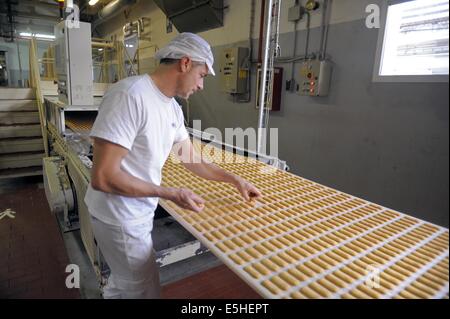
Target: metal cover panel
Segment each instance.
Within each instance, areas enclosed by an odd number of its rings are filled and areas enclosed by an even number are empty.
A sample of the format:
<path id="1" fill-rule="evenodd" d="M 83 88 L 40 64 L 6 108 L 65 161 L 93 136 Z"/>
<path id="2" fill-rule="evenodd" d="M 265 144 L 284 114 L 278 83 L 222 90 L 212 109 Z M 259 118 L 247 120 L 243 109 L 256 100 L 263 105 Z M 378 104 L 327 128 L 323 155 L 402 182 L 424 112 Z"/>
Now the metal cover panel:
<path id="1" fill-rule="evenodd" d="M 188 1 L 168 0 L 155 0 L 155 2 L 173 23 L 179 32 L 191 32 L 195 33 L 204 31 L 223 26 L 223 0 L 203 1 L 198 1 L 192 0 Z"/>

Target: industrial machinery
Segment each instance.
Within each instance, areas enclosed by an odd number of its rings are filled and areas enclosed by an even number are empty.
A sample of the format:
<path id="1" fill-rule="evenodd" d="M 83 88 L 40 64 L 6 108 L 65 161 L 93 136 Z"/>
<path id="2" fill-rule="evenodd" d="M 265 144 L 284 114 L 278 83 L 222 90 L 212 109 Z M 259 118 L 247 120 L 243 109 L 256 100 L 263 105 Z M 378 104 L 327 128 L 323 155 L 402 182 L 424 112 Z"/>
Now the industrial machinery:
<path id="1" fill-rule="evenodd" d="M 92 166 L 92 142 L 88 135 L 96 118 L 101 98 L 107 86 L 103 84 L 92 82 L 92 67 L 90 55 L 91 41 L 89 25 L 80 22 L 81 28 L 69 28 L 67 22 L 63 21 L 55 28 L 56 38 L 56 58 L 58 82 L 58 96 L 44 96 L 47 134 L 51 156 L 44 158 L 43 163 L 45 192 L 51 210 L 58 218 L 61 228 L 64 232 L 80 230 L 81 238 L 87 253 L 101 284 L 105 283 L 109 273 L 109 269 L 94 238 L 88 210 L 84 202 L 84 198 L 90 179 L 90 170 Z M 162 267 L 203 253 L 208 250 L 177 222 L 171 217 L 167 217 L 162 213 L 165 222 L 155 221 L 153 232 L 158 264 Z M 190 130 L 191 135 L 197 139 L 206 141 L 217 147 L 226 147 L 219 143 L 215 137 L 210 134 Z M 276 158 L 268 156 L 259 156 L 260 160 L 285 170 L 286 164 Z M 166 239 L 169 232 L 177 233 L 177 238 Z M 236 149 L 237 153 L 244 153 L 244 150 Z M 74 42 L 78 48 L 74 49 Z M 79 57 L 84 57 L 82 61 Z"/>
<path id="2" fill-rule="evenodd" d="M 278 169 L 270 169 L 268 165 L 249 157 L 245 157 L 224 150 L 221 155 L 208 157 L 210 161 L 253 182 L 265 195 L 256 202 L 244 202 L 231 186 L 205 181 L 186 170 L 180 163 L 168 159 L 163 172 L 163 185 L 169 187 L 188 187 L 198 193 L 205 194 L 206 203 L 204 211 L 197 213 L 182 209 L 169 201 L 162 200 L 162 206 L 242 279 L 263 297 L 270 298 L 448 298 L 448 271 L 449 253 L 448 246 L 449 234 L 448 229 L 414 218 L 393 210 L 344 193 Z M 194 145 L 200 153 L 206 148 L 205 144 L 195 140 Z"/>
<path id="3" fill-rule="evenodd" d="M 211 134 L 190 130 L 195 148 L 212 162 L 245 178 L 262 190 L 264 196 L 257 201 L 245 202 L 231 186 L 203 180 L 189 172 L 178 162 L 169 158 L 163 169 L 163 187 L 187 187 L 202 195 L 206 201 L 205 208 L 201 213 L 194 213 L 176 206 L 172 201 L 161 200 L 161 205 L 188 234 L 183 241 L 157 251 L 157 262 L 162 266 L 203 253 L 208 249 L 264 298 L 448 298 L 449 230 L 285 172 L 286 163 L 259 152 L 266 137 L 258 135 L 258 151 L 254 153 L 222 144 Z M 44 159 L 46 193 L 53 212 L 62 214 L 66 232 L 79 227 L 84 245 L 101 282 L 107 277 L 108 269 L 94 238 L 88 211 L 83 199 L 90 180 L 90 170 L 92 166 L 92 144 L 88 136 L 99 104 L 94 97 L 92 104 L 71 104 L 48 96 L 45 101 L 51 157 Z M 260 100 L 268 101 L 266 83 L 271 84 L 274 73 L 273 60 L 276 44 L 269 49 L 270 28 L 268 28 L 265 59 L 261 73 Z M 307 67 L 313 77 L 326 76 L 326 66 L 318 62 Z M 260 107 L 259 129 L 267 127 L 265 112 L 268 108 Z M 272 15 L 272 1 L 268 1 L 269 19 L 279 14 L 280 1 L 276 1 L 276 12 Z M 63 92 L 73 92 L 73 81 L 61 87 Z M 68 78 L 78 69 L 68 68 L 61 78 Z M 158 226 L 168 227 L 155 222 L 155 233 Z M 326 94 L 314 89 L 314 94 Z M 63 94 L 70 102 L 70 94 Z M 59 55 L 64 59 L 71 56 Z"/>
<path id="4" fill-rule="evenodd" d="M 90 39 L 91 35 L 91 28 L 90 23 L 82 22 L 78 22 L 76 27 L 72 25 L 72 21 L 68 20 L 64 20 L 54 27 L 55 38 L 55 52 L 56 70 L 58 78 L 58 90 L 60 102 L 70 105 L 93 105 L 93 95 L 92 93 L 93 81 L 91 45 Z"/>

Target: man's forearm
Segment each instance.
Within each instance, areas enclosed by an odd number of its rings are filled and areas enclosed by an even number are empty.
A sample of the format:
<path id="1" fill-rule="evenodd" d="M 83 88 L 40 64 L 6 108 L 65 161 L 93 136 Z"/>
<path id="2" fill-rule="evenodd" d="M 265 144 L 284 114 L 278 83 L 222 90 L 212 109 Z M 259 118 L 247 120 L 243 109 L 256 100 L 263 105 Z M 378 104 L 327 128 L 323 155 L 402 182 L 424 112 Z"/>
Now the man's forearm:
<path id="1" fill-rule="evenodd" d="M 108 193 L 129 197 L 158 197 L 168 199 L 172 196 L 172 189 L 166 188 L 144 181 L 143 180 L 133 176 L 122 170 L 120 170 L 97 182 L 92 181 L 92 185 L 94 189 Z"/>
<path id="2" fill-rule="evenodd" d="M 234 174 L 227 171 L 221 168 L 216 165 L 203 162 L 201 163 L 182 163 L 186 168 L 195 174 L 203 178 L 210 180 L 229 183 L 234 184 L 237 180 L 238 177 Z"/>

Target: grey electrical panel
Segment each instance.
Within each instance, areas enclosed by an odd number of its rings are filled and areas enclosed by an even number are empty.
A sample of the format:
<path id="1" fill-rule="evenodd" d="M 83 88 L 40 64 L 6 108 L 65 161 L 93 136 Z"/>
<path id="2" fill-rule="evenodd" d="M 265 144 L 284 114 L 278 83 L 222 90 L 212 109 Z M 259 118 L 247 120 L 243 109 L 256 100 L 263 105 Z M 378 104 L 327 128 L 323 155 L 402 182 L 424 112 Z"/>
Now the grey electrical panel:
<path id="1" fill-rule="evenodd" d="M 91 27 L 90 23 L 78 21 L 76 25 L 73 25 L 74 21 L 65 20 L 54 26 L 55 42 L 55 61 L 58 80 L 58 96 L 60 101 L 69 105 L 93 105 L 93 79 L 92 56 L 91 31 Z"/>
<path id="2" fill-rule="evenodd" d="M 288 9 L 288 21 L 292 22 L 296 22 L 302 18 L 304 14 L 304 7 L 298 4 L 293 6 Z"/>
<path id="3" fill-rule="evenodd" d="M 305 96 L 327 96 L 329 92 L 331 76 L 332 69 L 332 65 L 330 61 L 314 59 L 315 60 L 309 60 L 302 63 L 300 69 L 300 79 L 299 84 L 297 87 L 297 94 Z"/>
<path id="4" fill-rule="evenodd" d="M 227 93 L 234 94 L 240 94 L 248 92 L 247 91 L 248 63 L 249 53 L 249 49 L 244 47 L 234 47 L 232 48 L 228 48 L 223 50 L 220 55 L 220 62 L 219 71 L 221 78 L 221 87 L 222 91 Z"/>

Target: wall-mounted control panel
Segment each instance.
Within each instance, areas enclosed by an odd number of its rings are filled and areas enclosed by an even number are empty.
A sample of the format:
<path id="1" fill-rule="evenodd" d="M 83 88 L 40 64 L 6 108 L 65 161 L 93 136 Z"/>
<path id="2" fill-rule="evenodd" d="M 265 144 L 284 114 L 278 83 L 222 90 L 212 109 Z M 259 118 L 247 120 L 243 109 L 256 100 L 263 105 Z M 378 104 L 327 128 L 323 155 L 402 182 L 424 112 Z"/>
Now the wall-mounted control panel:
<path id="1" fill-rule="evenodd" d="M 247 78 L 249 73 L 248 70 L 247 61 L 249 53 L 249 49 L 244 47 L 234 47 L 225 49 L 221 52 L 220 59 L 220 66 L 219 71 L 221 79 L 221 91 L 232 94 L 240 94 L 247 93 Z"/>
<path id="2" fill-rule="evenodd" d="M 304 96 L 327 96 L 329 93 L 330 84 L 332 68 L 331 61 L 314 59 L 315 60 L 308 60 L 303 62 L 300 67 L 300 80 L 297 86 L 297 94 Z"/>

